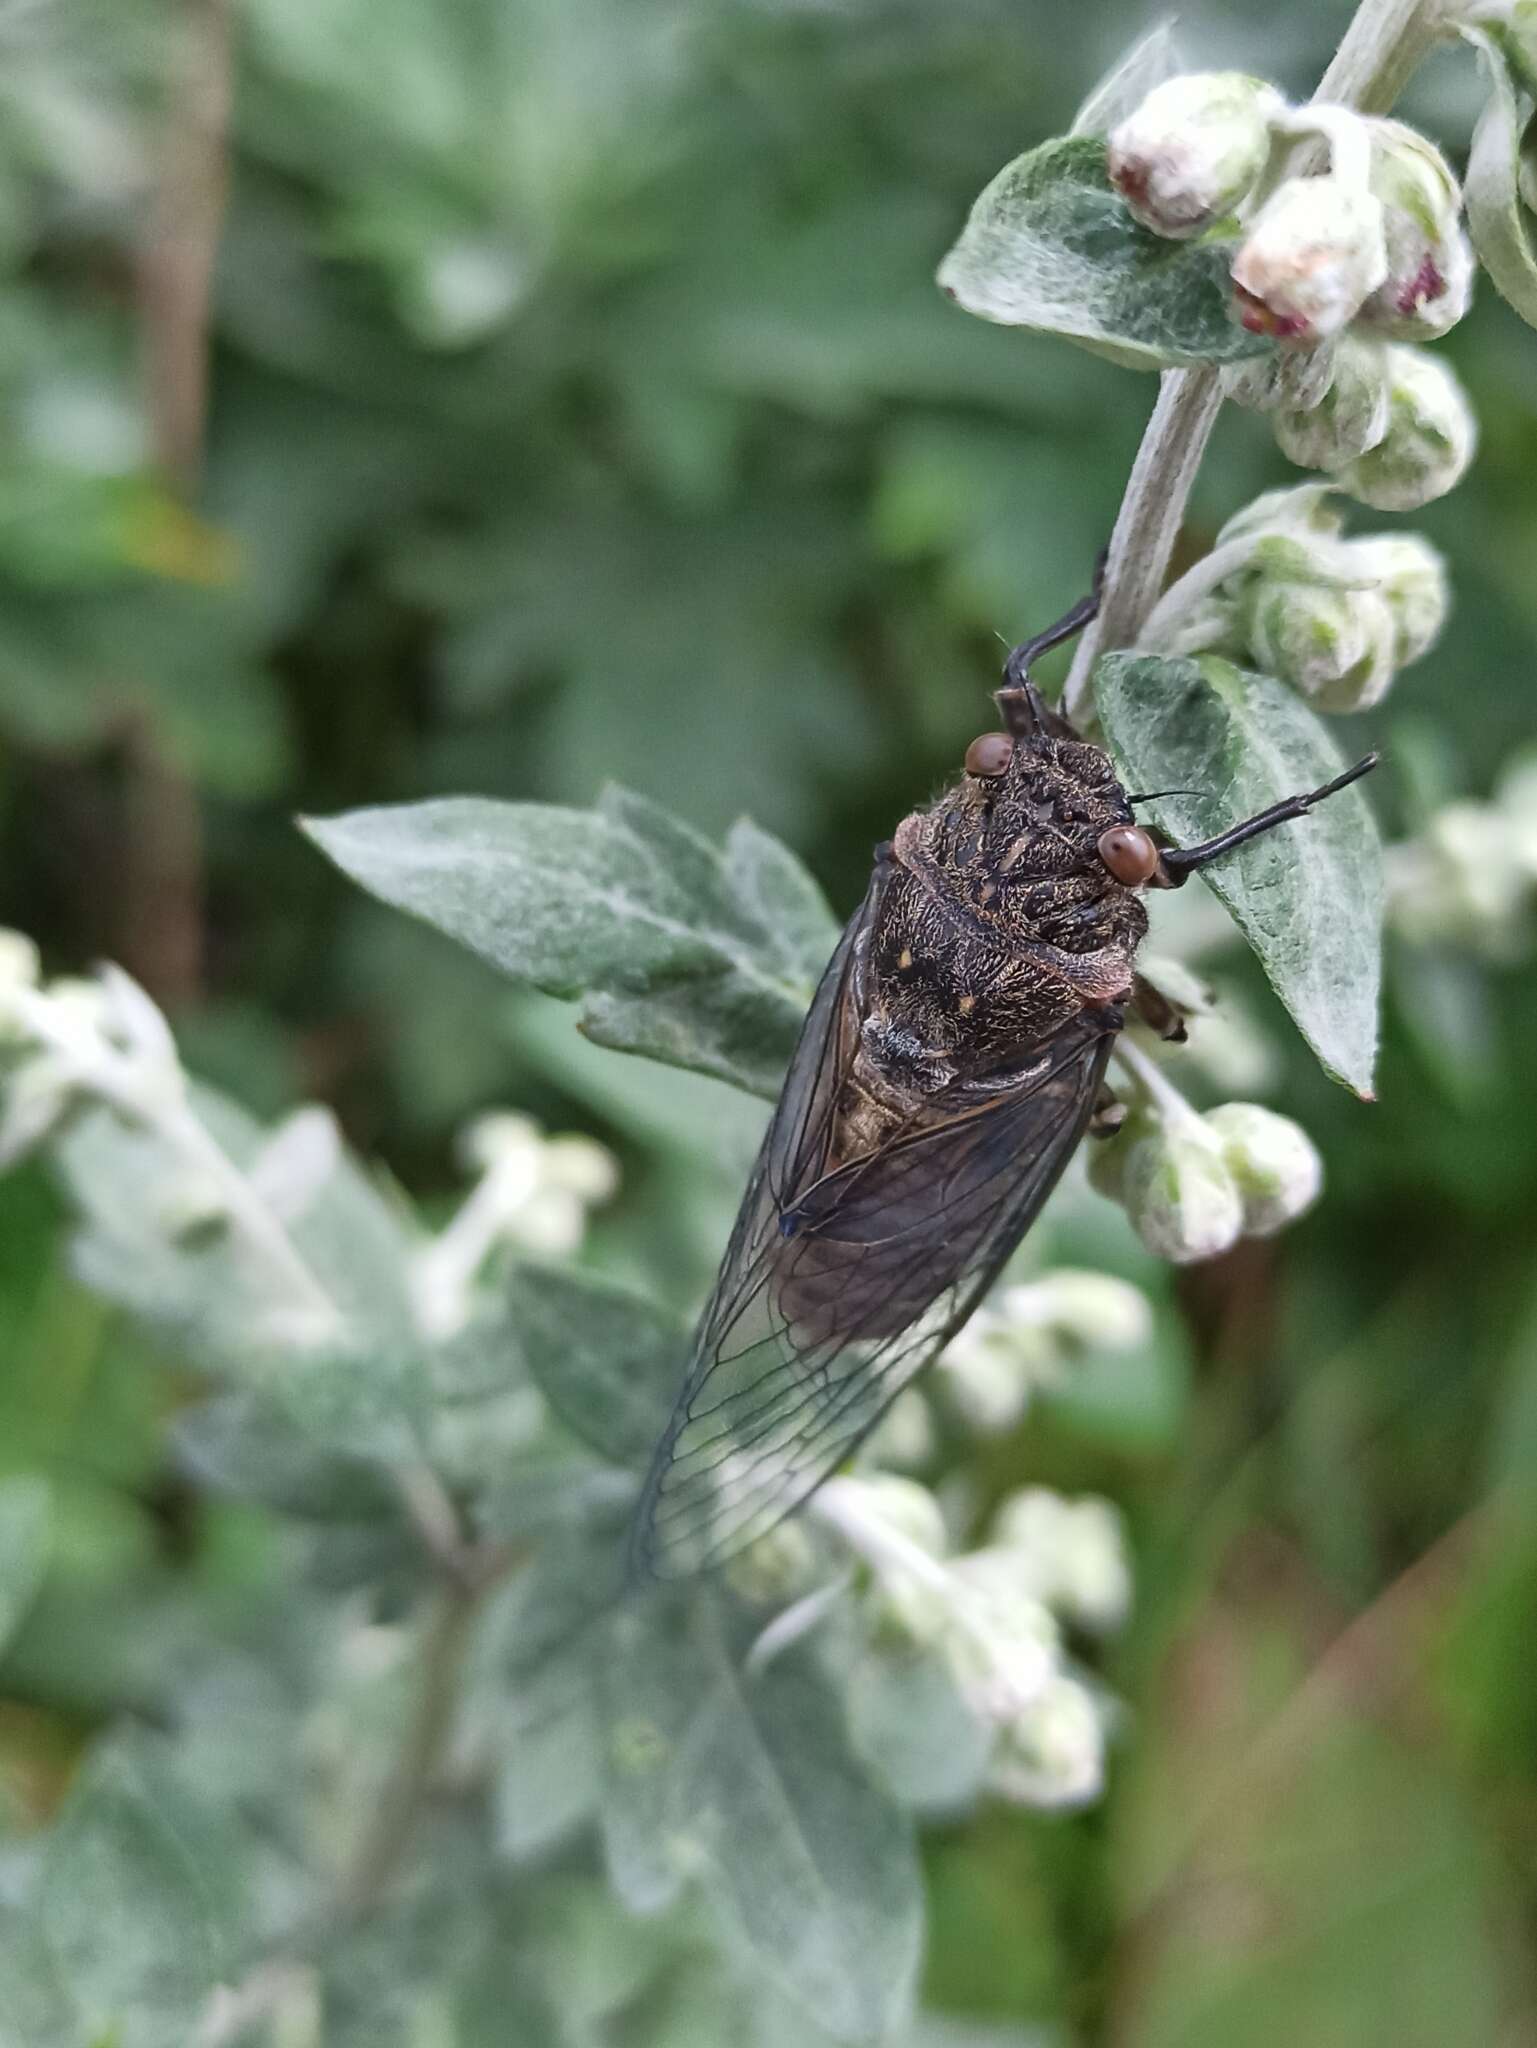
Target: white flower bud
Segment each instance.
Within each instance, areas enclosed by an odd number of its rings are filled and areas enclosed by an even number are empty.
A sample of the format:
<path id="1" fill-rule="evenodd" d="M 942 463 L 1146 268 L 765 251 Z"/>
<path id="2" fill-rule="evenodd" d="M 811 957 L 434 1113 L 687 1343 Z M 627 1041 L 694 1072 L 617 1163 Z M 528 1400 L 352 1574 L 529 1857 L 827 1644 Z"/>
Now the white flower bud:
<path id="1" fill-rule="evenodd" d="M 816 1547 L 803 1520 L 791 1519 L 777 1525 L 731 1559 L 724 1574 L 733 1591 L 757 1605 L 781 1605 L 799 1598 L 813 1587 L 819 1571 Z"/>
<path id="2" fill-rule="evenodd" d="M 1056 1669 L 1060 1652 L 1060 1631 L 1047 1606 L 1032 1592 L 1018 1552 L 989 1547 L 952 1560 L 949 1573 L 955 1590 L 950 1629 L 943 1643 L 961 1692 L 981 1719 L 1005 1724 L 1040 1694 Z"/>
<path id="3" fill-rule="evenodd" d="M 53 1011 L 56 1022 L 82 1050 L 97 1045 L 107 1029 L 107 1004 L 101 983 L 78 977 L 59 977 L 48 984 L 45 995 Z"/>
<path id="4" fill-rule="evenodd" d="M 0 927 L 0 992 L 12 987 L 35 987 L 39 979 L 40 959 L 37 945 L 22 932 Z"/>
<path id="5" fill-rule="evenodd" d="M 46 1138 L 70 1106 L 78 1080 L 77 1072 L 67 1061 L 45 1053 L 31 1058 L 8 1076 L 0 1100 L 0 1171 L 9 1170 Z"/>
<path id="6" fill-rule="evenodd" d="M 490 1112 L 473 1120 L 460 1132 L 457 1149 L 464 1164 L 470 1170 L 483 1173 L 515 1162 L 523 1169 L 532 1186 L 543 1143 L 538 1127 L 530 1118 L 510 1112 Z"/>
<path id="7" fill-rule="evenodd" d="M 1217 549 L 1239 539 L 1280 534 L 1306 541 L 1331 539 L 1339 536 L 1344 522 L 1331 484 L 1308 483 L 1264 493 L 1230 518 L 1217 533 Z"/>
<path id="8" fill-rule="evenodd" d="M 1150 1251 L 1175 1263 L 1191 1263 L 1219 1255 L 1235 1244 L 1242 1230 L 1242 1207 L 1239 1193 L 1223 1160 L 1219 1140 L 1194 1113 L 1156 1125 L 1128 1145 L 1121 1176 L 1121 1191 L 1130 1221 Z"/>
<path id="9" fill-rule="evenodd" d="M 944 1350 L 938 1362 L 944 1373 L 944 1385 L 954 1406 L 973 1430 L 994 1435 L 1014 1427 L 1024 1414 L 1039 1383 L 1052 1376 L 1056 1358 L 1048 1335 L 1038 1328 L 1005 1315 L 1000 1304 L 980 1308 Z"/>
<path id="10" fill-rule="evenodd" d="M 1373 589 L 1333 589 L 1317 585 L 1263 579 L 1256 585 L 1250 616 L 1250 643 L 1256 666 L 1297 688 L 1323 710 L 1336 712 L 1361 710 L 1380 700 L 1393 680 L 1396 631 L 1393 615 L 1385 598 Z"/>
<path id="11" fill-rule="evenodd" d="M 1382 333 L 1404 339 L 1430 338 L 1444 333 L 1464 315 L 1470 302 L 1474 267 L 1470 248 L 1460 227 L 1461 192 L 1457 180 L 1433 143 L 1397 121 L 1373 120 L 1370 186 L 1383 205 L 1387 276 L 1363 304 L 1360 318 Z"/>
<path id="12" fill-rule="evenodd" d="M 1336 341 L 1327 340 L 1310 349 L 1278 350 L 1268 355 L 1224 366 L 1219 375 L 1225 396 L 1245 409 L 1266 413 L 1281 411 L 1306 412 L 1320 404 L 1330 389 L 1335 372 Z"/>
<path id="13" fill-rule="evenodd" d="M 1017 1327 L 1043 1326 L 1060 1339 L 1087 1350 L 1132 1351 L 1148 1341 L 1152 1332 L 1152 1311 L 1145 1295 L 1136 1287 L 1111 1275 L 1065 1268 L 1052 1271 L 1033 1282 L 1004 1290 L 999 1302 L 1000 1312 Z"/>
<path id="14" fill-rule="evenodd" d="M 1302 348 L 1338 333 L 1354 318 L 1366 297 L 1383 282 L 1387 268 L 1382 205 L 1373 194 L 1332 174 L 1286 180 L 1261 209 L 1232 263 L 1236 314 L 1244 328 Z"/>
<path id="15" fill-rule="evenodd" d="M 867 1441 L 868 1454 L 877 1465 L 901 1467 L 923 1466 L 933 1455 L 937 1446 L 933 1420 L 926 1396 L 915 1386 L 902 1391 Z"/>
<path id="16" fill-rule="evenodd" d="M 1007 1551 L 1018 1552 L 1024 1584 L 1049 1607 L 1085 1628 L 1103 1632 L 1120 1626 L 1130 1608 L 1132 1585 L 1120 1515 L 1111 1503 L 1090 1495 L 1074 1501 L 1045 1488 L 1025 1488 L 1005 1498 L 993 1521 L 993 1544 Z"/>
<path id="17" fill-rule="evenodd" d="M 931 1491 L 916 1481 L 891 1473 L 847 1475 L 839 1484 L 844 1497 L 856 1494 L 859 1514 L 883 1524 L 934 1559 L 942 1557 L 949 1544 L 940 1505 Z"/>
<path id="18" fill-rule="evenodd" d="M 509 1206 L 504 1216 L 503 1233 L 509 1242 L 538 1258 L 556 1259 L 571 1256 L 581 1245 L 586 1229 L 586 1210 L 582 1200 L 567 1190 L 556 1187 L 542 1187 L 534 1194 Z"/>
<path id="19" fill-rule="evenodd" d="M 595 1140 L 579 1133 L 552 1137 L 543 1146 L 542 1170 L 544 1179 L 549 1186 L 567 1191 L 588 1205 L 610 1200 L 620 1187 L 618 1163 L 610 1151 Z"/>
<path id="20" fill-rule="evenodd" d="M 1221 1143 L 1223 1161 L 1233 1178 L 1243 1204 L 1243 1230 L 1250 1236 L 1270 1236 L 1300 1215 L 1316 1200 L 1322 1185 L 1322 1161 L 1307 1134 L 1291 1120 L 1253 1103 L 1228 1103 L 1209 1113 L 1206 1121 Z"/>
<path id="21" fill-rule="evenodd" d="M 1289 460 L 1304 468 L 1334 470 L 1380 443 L 1389 425 L 1389 397 L 1386 354 L 1381 344 L 1360 340 L 1347 332 L 1337 342 L 1334 379 L 1327 394 L 1310 409 L 1277 410 L 1272 424 L 1277 444 Z"/>
<path id="22" fill-rule="evenodd" d="M 1362 502 L 1381 510 L 1410 511 L 1446 494 L 1460 480 L 1475 452 L 1478 431 L 1471 407 L 1454 373 L 1433 354 L 1396 344 L 1388 349 L 1390 420 L 1384 440 L 1337 473 L 1338 485 Z"/>
<path id="23" fill-rule="evenodd" d="M 1139 645 L 1173 658 L 1213 653 L 1240 662 L 1244 654 L 1243 613 L 1237 589 L 1230 583 L 1201 594 L 1191 602 L 1167 607 L 1156 628 L 1156 637 L 1139 638 Z"/>
<path id="24" fill-rule="evenodd" d="M 1188 239 L 1234 210 L 1252 189 L 1269 160 L 1271 122 L 1285 110 L 1281 95 L 1260 80 L 1236 73 L 1202 73 L 1172 78 L 1155 87 L 1108 138 L 1108 175 L 1139 223 L 1165 238 Z"/>
<path id="25" fill-rule="evenodd" d="M 1411 533 L 1368 536 L 1348 543 L 1348 551 L 1364 578 L 1369 578 L 1388 605 L 1395 627 L 1394 668 L 1405 667 L 1425 654 L 1440 635 L 1449 610 L 1449 590 L 1444 559 L 1428 542 Z"/>
<path id="26" fill-rule="evenodd" d="M 1103 1788 L 1105 1735 L 1101 1713 L 1088 1689 L 1061 1671 L 1052 1677 L 1035 1701 L 1002 1729 L 988 1775 L 988 1787 L 997 1795 L 1021 1804 L 1052 1809 L 1079 1807 L 1096 1798 Z"/>

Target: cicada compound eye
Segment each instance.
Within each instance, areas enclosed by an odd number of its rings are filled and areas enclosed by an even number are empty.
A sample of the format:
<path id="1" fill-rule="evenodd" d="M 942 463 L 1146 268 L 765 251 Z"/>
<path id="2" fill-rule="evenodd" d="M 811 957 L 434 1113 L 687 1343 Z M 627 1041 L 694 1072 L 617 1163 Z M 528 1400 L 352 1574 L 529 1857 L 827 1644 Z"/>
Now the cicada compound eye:
<path id="1" fill-rule="evenodd" d="M 964 763 L 966 772 L 975 777 L 986 779 L 997 778 L 1006 773 L 1013 755 L 1014 740 L 1006 733 L 995 732 L 979 736 L 968 746 Z"/>
<path id="2" fill-rule="evenodd" d="M 1114 825 L 1101 834 L 1097 843 L 1100 858 L 1111 875 L 1126 887 L 1138 887 L 1148 882 L 1159 865 L 1159 850 L 1149 834 L 1135 825 Z"/>

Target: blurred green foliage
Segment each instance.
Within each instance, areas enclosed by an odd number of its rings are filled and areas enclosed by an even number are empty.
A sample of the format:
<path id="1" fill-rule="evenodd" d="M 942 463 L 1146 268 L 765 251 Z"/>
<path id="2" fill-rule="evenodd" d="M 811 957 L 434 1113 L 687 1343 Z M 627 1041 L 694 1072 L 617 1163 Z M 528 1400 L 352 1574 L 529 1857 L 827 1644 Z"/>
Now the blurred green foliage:
<path id="1" fill-rule="evenodd" d="M 742 810 L 795 845 L 842 910 L 861 887 L 869 850 L 984 725 L 997 646 L 1060 612 L 1108 531 L 1153 384 L 1059 344 L 961 318 L 930 281 L 975 192 L 1021 146 L 1054 131 L 1143 17 L 1049 0 L 250 0 L 233 11 L 233 112 L 223 134 L 185 53 L 217 48 L 219 12 L 142 0 L 5 0 L 0 19 L 0 920 L 33 931 L 61 971 L 113 954 L 171 1008 L 188 1063 L 259 1115 L 316 1095 L 431 1208 L 447 1195 L 455 1125 L 490 1102 L 598 1131 L 623 1158 L 626 1191 L 593 1233 L 593 1260 L 689 1308 L 707 1283 L 751 1143 L 752 1111 L 716 1086 L 587 1046 L 561 1010 L 348 889 L 292 828 L 295 812 L 462 791 L 588 804 L 612 775 L 717 833 Z M 1223 955 L 1221 980 L 1271 1031 L 1284 1099 L 1325 1150 L 1329 1195 L 1303 1227 L 1180 1282 L 1185 1328 L 1133 1376 L 1071 1385 L 990 1455 L 989 1490 L 1031 1479 L 1110 1492 L 1132 1517 L 1140 1575 L 1135 1621 L 1106 1675 L 1129 1707 L 1105 1806 L 1072 1821 L 992 1811 L 930 1832 L 929 2003 L 958 2018 L 939 2044 L 1112 2042 L 1174 2048 L 1519 2041 L 1537 2031 L 1537 1519 L 1529 1500 L 1537 1467 L 1537 966 L 1393 957 L 1377 1107 L 1328 1087 L 1245 961 Z M 284 1522 L 209 1485 L 172 1437 L 186 1379 L 69 1277 L 57 1197 L 32 1171 L 0 1180 L 0 1544 L 24 1555 L 34 1477 L 52 1487 L 52 1538 L 41 1583 L 0 1664 L 0 1851 L 62 1811 L 58 1912 L 82 1968 L 107 1966 L 97 1926 L 70 1916 L 70 1802 L 92 1793 L 118 1816 L 99 1853 L 142 1871 L 143 1786 L 158 1766 L 142 1727 L 70 1785 L 84 1742 L 117 1719 L 185 1727 L 230 1769 L 303 1656 L 280 1606 L 295 1563 Z M 1485 449 L 1464 487 L 1416 521 L 1450 557 L 1459 609 L 1447 639 L 1369 723 L 1391 763 L 1373 796 L 1400 833 L 1445 796 L 1483 788 L 1534 724 L 1537 417 L 1532 338 L 1488 291 L 1448 346 L 1480 409 Z M 682 1935 L 661 1980 L 629 1961 L 634 1930 L 557 1843 L 535 1921 L 455 1935 L 453 1897 L 380 1929 L 379 1949 L 436 1955 L 464 1992 L 455 2040 L 537 2039 L 546 1982 L 581 1985 L 588 2039 L 720 2042 L 740 2019 Z M 151 259 L 198 218 L 176 181 L 188 132 L 194 181 L 229 172 L 206 330 L 211 370 L 197 482 L 175 476 L 159 390 L 206 328 L 195 284 Z M 1184 23 L 1186 48 L 1307 88 L 1350 12 L 1210 7 Z M 1227 416 L 1198 490 L 1194 546 L 1252 492 L 1289 477 L 1258 420 Z M 1456 155 L 1476 107 L 1470 60 L 1442 57 L 1417 85 L 1413 112 Z M 359 1944 L 344 2040 L 428 2039 L 380 1998 L 389 1959 Z M 182 1695 L 188 1637 L 229 1645 L 227 1700 Z M 0 2016 L 26 2039 L 27 1959 L 0 1955 L 17 2003 Z M 163 1850 L 163 1911 L 185 1914 L 189 1875 Z M 226 1902 L 200 1894 L 198 1928 L 214 1943 Z M 1108 1255 L 1071 1217 L 1062 1254 Z"/>

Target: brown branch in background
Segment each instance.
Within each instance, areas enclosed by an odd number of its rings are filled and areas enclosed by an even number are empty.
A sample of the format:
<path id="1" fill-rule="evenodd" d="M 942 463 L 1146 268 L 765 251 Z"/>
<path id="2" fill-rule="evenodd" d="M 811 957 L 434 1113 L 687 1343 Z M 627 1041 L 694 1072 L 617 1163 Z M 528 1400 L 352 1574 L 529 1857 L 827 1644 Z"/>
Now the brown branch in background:
<path id="1" fill-rule="evenodd" d="M 157 462 L 167 482 L 186 500 L 194 497 L 201 478 L 208 406 L 210 295 L 228 184 L 228 131 L 231 107 L 232 32 L 229 0 L 187 0 L 173 42 L 165 111 L 161 176 L 136 278 L 146 403 Z M 126 966 L 164 1005 L 173 1009 L 195 1002 L 202 987 L 204 939 L 204 829 L 197 792 L 169 753 L 151 710 L 134 704 L 122 723 L 122 785 L 115 950 Z"/>
<path id="2" fill-rule="evenodd" d="M 167 95 L 164 158 L 149 234 L 141 255 L 137 282 L 148 408 L 158 463 L 185 497 L 194 495 L 201 473 L 208 395 L 208 332 L 211 285 L 228 186 L 228 131 L 231 107 L 231 24 L 228 0 L 187 0 L 173 50 L 173 74 Z"/>

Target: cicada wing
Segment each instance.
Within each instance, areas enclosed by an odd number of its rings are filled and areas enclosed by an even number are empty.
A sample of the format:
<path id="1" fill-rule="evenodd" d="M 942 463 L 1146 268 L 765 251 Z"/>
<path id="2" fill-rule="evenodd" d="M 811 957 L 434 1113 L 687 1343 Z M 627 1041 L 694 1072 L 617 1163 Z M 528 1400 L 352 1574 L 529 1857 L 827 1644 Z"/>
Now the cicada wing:
<path id="1" fill-rule="evenodd" d="M 664 1579 L 712 1568 L 771 1529 L 853 1451 L 894 1399 L 970 1315 L 1044 1202 L 1087 1125 L 1114 1033 L 1105 1021 L 1084 1016 L 1043 1042 L 1030 1066 L 982 1101 L 917 1124 L 868 1157 L 822 1172 L 813 1114 L 803 1125 L 808 1141 L 784 1154 L 788 1179 L 776 1175 L 776 1115 L 712 1300 L 701 1322 L 690 1372 L 644 1489 L 632 1553 L 637 1568 Z M 818 1030 L 817 1066 L 847 1023 L 829 1010 Z M 796 1083 L 807 1104 L 819 1093 L 797 1055 L 782 1112 Z"/>

